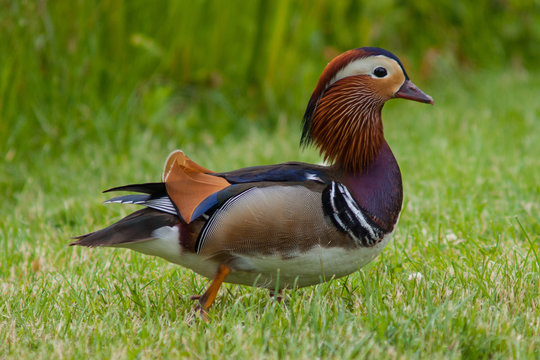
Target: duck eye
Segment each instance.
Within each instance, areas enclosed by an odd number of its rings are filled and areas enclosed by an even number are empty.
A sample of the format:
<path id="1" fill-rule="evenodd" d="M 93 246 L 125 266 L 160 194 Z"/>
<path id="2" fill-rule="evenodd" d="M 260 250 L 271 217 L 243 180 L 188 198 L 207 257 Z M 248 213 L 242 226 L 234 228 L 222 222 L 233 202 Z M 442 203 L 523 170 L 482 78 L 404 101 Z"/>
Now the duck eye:
<path id="1" fill-rule="evenodd" d="M 383 67 L 377 67 L 373 72 L 374 75 L 379 78 L 385 77 L 387 74 L 387 70 Z"/>

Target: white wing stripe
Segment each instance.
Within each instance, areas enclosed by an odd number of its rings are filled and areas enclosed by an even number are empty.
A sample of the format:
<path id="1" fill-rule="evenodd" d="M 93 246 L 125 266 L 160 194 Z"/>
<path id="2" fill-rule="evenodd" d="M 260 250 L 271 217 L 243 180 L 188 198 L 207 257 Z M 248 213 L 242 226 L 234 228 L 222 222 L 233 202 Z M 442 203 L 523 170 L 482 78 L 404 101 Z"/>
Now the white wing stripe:
<path id="1" fill-rule="evenodd" d="M 141 205 L 161 211 L 175 215 L 179 215 L 174 205 L 169 197 L 162 197 L 158 198 L 150 199 L 150 196 L 145 197 L 145 196 L 140 197 L 136 196 L 135 199 L 132 195 L 128 195 L 124 197 L 119 197 L 115 198 L 105 201 L 105 203 L 113 203 L 130 204 Z"/>

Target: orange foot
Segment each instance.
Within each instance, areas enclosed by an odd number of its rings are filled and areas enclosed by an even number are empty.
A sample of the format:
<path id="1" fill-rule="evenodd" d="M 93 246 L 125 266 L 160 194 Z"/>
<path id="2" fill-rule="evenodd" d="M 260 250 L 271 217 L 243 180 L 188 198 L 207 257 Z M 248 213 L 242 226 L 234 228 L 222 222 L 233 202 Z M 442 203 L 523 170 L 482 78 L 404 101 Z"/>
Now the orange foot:
<path id="1" fill-rule="evenodd" d="M 214 301 L 217 295 L 219 289 L 221 285 L 230 272 L 231 271 L 229 267 L 221 263 L 218 268 L 217 272 L 212 282 L 206 291 L 203 295 L 194 295 L 189 298 L 192 300 L 198 300 L 199 304 L 196 305 L 194 310 L 196 314 L 203 318 L 207 322 L 210 320 L 209 317 L 208 311 L 207 311 Z"/>

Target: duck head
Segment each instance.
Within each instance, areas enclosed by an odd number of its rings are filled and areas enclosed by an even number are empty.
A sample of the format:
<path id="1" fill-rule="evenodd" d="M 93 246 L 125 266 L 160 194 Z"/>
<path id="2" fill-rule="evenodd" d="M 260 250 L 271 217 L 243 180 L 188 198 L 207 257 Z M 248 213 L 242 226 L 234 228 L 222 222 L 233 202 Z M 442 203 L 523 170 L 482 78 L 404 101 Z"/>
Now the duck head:
<path id="1" fill-rule="evenodd" d="M 381 111 L 385 102 L 393 98 L 400 98 L 433 104 L 433 99 L 411 82 L 400 60 L 393 54 L 383 49 L 372 47 L 364 47 L 347 51 L 333 59 L 324 69 L 308 104 L 303 121 L 302 144 L 306 145 L 312 143 L 318 147 L 323 158 L 347 172 L 361 173 L 374 161 L 384 141 Z"/>

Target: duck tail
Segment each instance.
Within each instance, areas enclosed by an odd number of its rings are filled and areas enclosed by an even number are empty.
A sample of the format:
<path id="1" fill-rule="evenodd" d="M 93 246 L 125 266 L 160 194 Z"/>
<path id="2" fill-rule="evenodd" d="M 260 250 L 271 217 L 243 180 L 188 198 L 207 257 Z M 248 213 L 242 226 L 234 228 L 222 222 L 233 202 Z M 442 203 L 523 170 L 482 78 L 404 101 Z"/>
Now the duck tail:
<path id="1" fill-rule="evenodd" d="M 103 229 L 83 235 L 74 237 L 75 241 L 70 244 L 72 246 L 76 245 L 89 247 L 108 246 L 120 246 L 126 244 L 138 242 L 154 238 L 154 231 L 165 226 L 174 226 L 180 221 L 177 216 L 150 208 L 144 208 L 129 215 L 117 222 Z"/>

